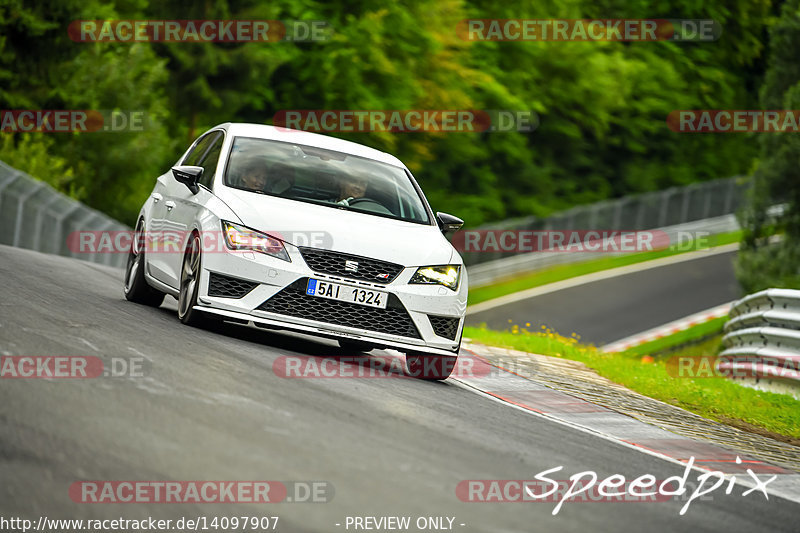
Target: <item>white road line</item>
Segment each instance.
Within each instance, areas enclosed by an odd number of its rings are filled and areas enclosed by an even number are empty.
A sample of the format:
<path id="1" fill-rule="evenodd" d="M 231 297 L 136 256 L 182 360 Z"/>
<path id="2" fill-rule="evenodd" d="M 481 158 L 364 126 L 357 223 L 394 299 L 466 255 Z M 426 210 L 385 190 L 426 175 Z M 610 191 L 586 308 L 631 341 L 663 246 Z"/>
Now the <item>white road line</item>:
<path id="1" fill-rule="evenodd" d="M 96 346 L 84 338 L 75 336 L 74 338 L 78 339 L 80 341 L 94 350 L 98 352 L 100 351 Z"/>
<path id="2" fill-rule="evenodd" d="M 603 280 L 660 267 L 708 257 L 733 251 L 738 250 L 739 242 L 713 248 L 685 253 L 626 266 L 602 271 L 572 278 L 525 290 L 473 305 L 467 308 L 467 315 L 474 314 L 527 299 L 597 281 Z"/>
<path id="3" fill-rule="evenodd" d="M 153 361 L 150 357 L 145 354 L 134 348 L 129 346 L 128 350 L 138 355 L 151 362 L 153 362 Z"/>
<path id="4" fill-rule="evenodd" d="M 537 412 L 509 402 L 492 395 L 478 387 L 456 378 L 448 379 L 456 386 L 480 395 L 488 399 L 521 411 L 530 415 L 545 419 L 581 432 L 593 435 L 599 438 L 650 456 L 655 457 L 685 468 L 686 464 L 678 459 L 662 453 L 629 443 L 607 434 L 573 422 L 559 418 L 550 414 Z M 800 504 L 800 484 L 792 483 L 789 487 L 781 488 L 771 487 L 767 489 L 768 493 Z M 749 478 L 745 478 L 742 474 L 725 474 L 725 479 L 728 480 L 735 475 L 735 483 L 752 489 L 755 485 Z M 700 473 L 707 473 L 708 470 L 694 464 L 690 470 Z M 793 479 L 798 476 L 789 474 Z"/>

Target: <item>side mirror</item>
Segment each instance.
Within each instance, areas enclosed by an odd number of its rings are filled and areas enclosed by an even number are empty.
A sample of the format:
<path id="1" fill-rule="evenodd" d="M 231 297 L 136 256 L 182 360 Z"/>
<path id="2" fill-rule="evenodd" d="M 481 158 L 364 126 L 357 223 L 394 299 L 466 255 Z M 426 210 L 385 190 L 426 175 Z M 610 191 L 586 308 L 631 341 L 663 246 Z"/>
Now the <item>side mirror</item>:
<path id="1" fill-rule="evenodd" d="M 436 215 L 438 225 L 441 231 L 446 235 L 457 231 L 464 225 L 464 221 L 452 215 L 441 212 L 437 212 Z"/>
<path id="2" fill-rule="evenodd" d="M 193 194 L 197 194 L 199 190 L 198 182 L 204 171 L 203 167 L 195 166 L 176 166 L 171 168 L 174 177 L 177 181 L 186 185 Z"/>

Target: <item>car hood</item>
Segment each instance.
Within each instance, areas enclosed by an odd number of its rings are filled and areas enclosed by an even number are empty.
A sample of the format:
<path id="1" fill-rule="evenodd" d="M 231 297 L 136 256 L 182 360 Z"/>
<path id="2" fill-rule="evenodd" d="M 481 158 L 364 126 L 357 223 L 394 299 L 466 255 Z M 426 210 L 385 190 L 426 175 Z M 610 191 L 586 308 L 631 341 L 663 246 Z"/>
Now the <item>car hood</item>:
<path id="1" fill-rule="evenodd" d="M 436 226 L 418 224 L 367 214 L 231 189 L 227 189 L 218 195 L 232 210 L 245 226 L 270 234 L 296 246 L 310 246 L 379 259 L 409 266 L 418 266 L 449 263 L 454 260 L 460 262 L 452 246 Z"/>

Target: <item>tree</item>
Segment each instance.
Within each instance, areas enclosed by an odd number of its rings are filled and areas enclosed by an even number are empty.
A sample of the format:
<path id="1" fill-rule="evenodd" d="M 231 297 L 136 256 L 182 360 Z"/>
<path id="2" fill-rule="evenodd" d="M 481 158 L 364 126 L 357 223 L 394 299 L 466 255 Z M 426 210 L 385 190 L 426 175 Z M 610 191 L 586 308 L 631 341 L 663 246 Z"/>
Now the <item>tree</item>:
<path id="1" fill-rule="evenodd" d="M 746 231 L 736 266 L 737 276 L 745 291 L 749 293 L 771 287 L 800 288 L 800 163 L 800 137 L 795 133 L 764 133 L 761 138 L 762 158 L 755 173 L 750 205 L 740 218 Z M 800 59 L 797 54 L 800 49 L 800 0 L 790 0 L 783 5 L 780 18 L 770 31 L 770 51 L 769 66 L 761 92 L 762 106 L 765 110 L 800 110 Z M 782 213 L 772 216 L 767 211 L 772 205 L 785 205 Z M 781 234 L 781 241 L 770 243 L 770 236 L 775 233 Z"/>
<path id="2" fill-rule="evenodd" d="M 83 19 L 119 19 L 113 4 L 96 0 L 42 0 L 34 5 L 18 0 L 9 0 L 0 7 L 0 76 L 5 81 L 0 88 L 0 109 L 136 111 L 149 118 L 143 132 L 115 132 L 5 133 L 0 153 L 4 159 L 76 198 L 125 222 L 132 223 L 158 172 L 174 154 L 176 145 L 166 132 L 167 104 L 163 89 L 167 76 L 163 63 L 146 43 L 88 43 L 71 41 L 67 29 L 71 21 Z"/>

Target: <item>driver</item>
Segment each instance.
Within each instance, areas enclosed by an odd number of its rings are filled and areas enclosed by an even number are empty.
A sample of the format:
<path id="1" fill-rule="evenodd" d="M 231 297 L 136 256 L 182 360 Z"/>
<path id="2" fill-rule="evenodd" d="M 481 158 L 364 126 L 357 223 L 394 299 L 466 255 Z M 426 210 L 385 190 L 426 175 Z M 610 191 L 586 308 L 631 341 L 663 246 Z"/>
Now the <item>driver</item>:
<path id="1" fill-rule="evenodd" d="M 247 189 L 258 192 L 264 192 L 267 181 L 267 166 L 263 161 L 255 160 L 247 163 L 241 171 L 240 180 L 242 186 Z"/>
<path id="2" fill-rule="evenodd" d="M 256 192 L 276 194 L 282 194 L 286 192 L 294 185 L 295 179 L 295 175 L 294 168 L 284 163 L 276 163 L 269 167 L 266 162 L 259 160 L 254 160 L 247 163 L 244 167 L 241 173 L 240 182 L 243 187 L 249 190 Z"/>
<path id="3" fill-rule="evenodd" d="M 340 192 L 336 202 L 338 204 L 348 206 L 351 201 L 364 197 L 367 189 L 367 180 L 363 177 L 351 175 L 347 175 L 342 177 L 339 183 Z"/>

